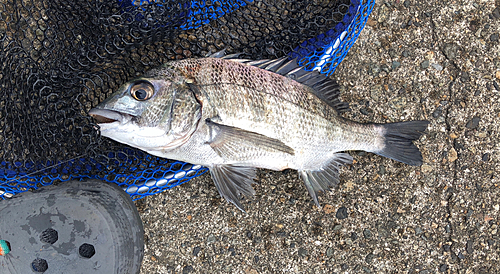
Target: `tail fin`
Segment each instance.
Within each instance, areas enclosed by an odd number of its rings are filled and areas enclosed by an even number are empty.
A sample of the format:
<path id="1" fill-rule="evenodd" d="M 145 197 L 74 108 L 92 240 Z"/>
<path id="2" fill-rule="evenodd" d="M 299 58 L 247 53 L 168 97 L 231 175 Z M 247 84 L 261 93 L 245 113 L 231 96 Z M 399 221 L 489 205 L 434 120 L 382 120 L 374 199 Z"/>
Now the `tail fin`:
<path id="1" fill-rule="evenodd" d="M 408 121 L 406 122 L 383 124 L 378 125 L 383 128 L 385 143 L 384 148 L 380 151 L 373 151 L 377 154 L 401 162 L 414 166 L 418 166 L 422 164 L 423 159 L 420 150 L 411 142 L 418 139 L 426 129 L 430 121 Z"/>

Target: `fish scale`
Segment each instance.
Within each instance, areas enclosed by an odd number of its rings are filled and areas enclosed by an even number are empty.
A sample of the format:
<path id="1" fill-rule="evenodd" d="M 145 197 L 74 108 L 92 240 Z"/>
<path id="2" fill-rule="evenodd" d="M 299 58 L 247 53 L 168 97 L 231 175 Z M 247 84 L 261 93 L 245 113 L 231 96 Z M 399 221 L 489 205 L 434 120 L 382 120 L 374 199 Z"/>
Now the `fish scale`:
<path id="1" fill-rule="evenodd" d="M 213 98 L 217 97 L 218 100 L 213 100 L 221 103 L 213 106 L 218 111 L 217 115 L 221 117 L 221 120 L 224 124 L 263 134 L 272 138 L 278 139 L 291 146 L 298 151 L 313 149 L 324 144 L 329 141 L 332 125 L 329 121 L 321 117 L 315 116 L 308 112 L 303 112 L 301 108 L 286 101 L 278 105 L 278 97 L 267 94 L 260 94 L 257 90 L 239 88 L 231 89 L 235 92 L 227 93 L 223 93 L 219 88 L 204 90 L 209 97 Z M 314 137 L 317 141 L 309 139 L 303 138 L 307 136 Z M 250 100 L 254 97 L 259 97 L 259 100 Z M 217 87 L 225 88 L 224 84 Z M 265 112 L 268 115 L 258 115 Z"/>
<path id="2" fill-rule="evenodd" d="M 373 149 L 373 143 L 366 142 L 368 138 L 363 138 L 368 134 L 354 134 L 353 127 L 346 129 L 343 125 L 334 111 L 330 111 L 330 121 L 318 115 L 313 111 L 309 111 L 288 101 L 279 103 L 280 97 L 267 93 L 263 93 L 255 89 L 237 87 L 233 88 L 218 84 L 203 89 L 209 98 L 218 98 L 210 101 L 218 102 L 212 107 L 218 112 L 206 114 L 210 117 L 220 116 L 224 124 L 263 134 L 270 137 L 280 140 L 294 148 L 297 152 L 305 156 L 297 159 L 285 166 L 297 169 L 305 166 L 312 160 L 309 158 L 317 159 L 319 155 L 313 155 L 314 151 L 328 149 L 321 154 L 331 154 L 336 151 L 366 149 L 363 145 L 368 143 Z M 270 164 L 261 167 L 272 168 Z M 223 91 L 225 90 L 233 90 L 229 93 Z M 264 112 L 268 115 L 258 115 Z M 349 134 L 350 137 L 341 137 Z M 328 156 L 322 155 L 321 159 Z M 317 98 L 308 98 L 317 100 Z M 362 144 L 358 145 L 356 141 Z M 280 169 L 275 167 L 271 169 Z"/>
<path id="3" fill-rule="evenodd" d="M 241 59 L 209 58 L 170 61 L 163 66 L 125 84 L 109 98 L 88 113 L 98 121 L 102 135 L 137 147 L 157 156 L 179 160 L 208 167 L 220 195 L 243 211 L 239 195 L 252 195 L 256 193 L 251 186 L 256 175 L 255 168 L 278 170 L 289 168 L 298 170 L 307 190 L 319 208 L 317 192 L 330 189 L 338 183 L 340 166 L 352 163 L 352 157 L 344 151 L 361 150 L 375 153 L 411 165 L 420 165 L 422 161 L 421 153 L 412 142 L 420 137 L 427 127 L 428 121 L 415 121 L 385 124 L 362 124 L 342 118 L 339 114 L 348 109 L 348 105 L 340 101 L 340 92 L 336 82 L 316 72 L 308 72 L 299 67 L 296 62 L 283 59 L 255 61 Z M 134 91 L 143 86 L 148 88 L 151 97 L 131 100 Z M 164 107 L 163 111 L 157 111 L 157 107 Z"/>
<path id="4" fill-rule="evenodd" d="M 304 155 L 309 155 L 311 150 L 322 148 L 328 148 L 330 154 L 333 150 L 362 149 L 366 147 L 346 144 L 347 140 L 358 140 L 352 138 L 341 140 L 340 145 L 335 142 L 341 131 L 346 131 L 336 112 L 308 91 L 309 87 L 294 82 L 288 78 L 260 69 L 235 63 L 228 66 L 222 66 L 223 59 L 210 59 L 204 66 L 196 60 L 190 59 L 176 63 L 176 67 L 186 72 L 187 77 L 193 77 L 207 97 L 212 98 L 213 106 L 217 113 L 208 113 L 208 117 L 221 116 L 225 124 L 264 134 L 291 144 L 299 151 L 304 151 Z M 230 75 L 227 71 L 236 71 L 235 75 L 241 75 L 230 84 L 224 84 L 232 80 L 221 78 L 217 75 Z M 303 161 L 287 165 L 294 168 L 302 167 L 310 159 L 299 159 Z M 293 82 L 292 88 L 285 90 L 288 82 Z M 190 67 L 197 67 L 199 70 L 185 69 Z M 247 79 L 246 75 L 253 75 L 253 79 Z M 361 138 L 361 143 L 367 143 Z M 279 100 L 283 100 L 280 104 Z"/>
<path id="5" fill-rule="evenodd" d="M 335 110 L 327 106 L 324 102 L 318 101 L 316 97 L 309 91 L 310 87 L 302 85 L 291 79 L 268 71 L 251 66 L 248 66 L 235 62 L 228 63 L 226 59 L 206 58 L 203 63 L 197 59 L 185 59 L 171 64 L 172 68 L 179 69 L 187 77 L 193 77 L 199 86 L 210 86 L 214 88 L 226 83 L 244 87 L 249 90 L 260 90 L 263 94 L 267 93 L 297 105 L 304 109 L 326 118 L 336 116 Z M 241 94 L 246 94 L 245 89 Z"/>

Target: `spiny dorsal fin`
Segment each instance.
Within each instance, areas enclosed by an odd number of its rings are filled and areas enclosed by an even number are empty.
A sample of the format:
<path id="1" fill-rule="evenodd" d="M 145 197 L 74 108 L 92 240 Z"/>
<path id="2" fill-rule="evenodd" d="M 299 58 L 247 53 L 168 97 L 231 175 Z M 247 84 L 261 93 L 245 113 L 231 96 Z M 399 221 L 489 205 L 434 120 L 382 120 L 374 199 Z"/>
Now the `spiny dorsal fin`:
<path id="1" fill-rule="evenodd" d="M 290 78 L 300 83 L 308 86 L 312 88 L 315 95 L 337 111 L 338 114 L 349 110 L 349 106 L 347 103 L 340 101 L 340 91 L 339 86 L 336 81 L 329 78 L 327 76 L 316 71 L 308 71 L 304 70 L 304 67 L 299 66 L 296 59 L 288 60 L 286 56 L 275 60 L 259 60 L 255 61 L 244 59 L 236 59 L 226 58 L 240 63 L 261 68 Z"/>
<path id="2" fill-rule="evenodd" d="M 237 59 L 243 53 L 238 53 L 226 55 L 225 51 L 227 50 L 225 49 L 223 49 L 219 51 L 214 53 L 210 53 L 206 55 L 206 57 L 211 58 L 232 59 Z"/>

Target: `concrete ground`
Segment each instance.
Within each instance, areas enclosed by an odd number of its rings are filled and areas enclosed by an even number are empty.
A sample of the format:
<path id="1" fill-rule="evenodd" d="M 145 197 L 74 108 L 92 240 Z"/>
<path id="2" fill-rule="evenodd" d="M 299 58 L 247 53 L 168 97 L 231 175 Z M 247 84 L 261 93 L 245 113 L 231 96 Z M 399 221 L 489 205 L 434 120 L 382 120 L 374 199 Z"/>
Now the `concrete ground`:
<path id="1" fill-rule="evenodd" d="M 340 185 L 331 192 L 321 195 L 322 211 L 316 208 L 295 171 L 274 172 L 259 170 L 255 199 L 243 201 L 249 215 L 244 214 L 220 198 L 208 173 L 181 186 L 136 202 L 146 229 L 146 249 L 141 273 L 419 273 L 500 273 L 500 142 L 500 0 L 452 1 L 395 1 L 378 1 L 367 25 L 334 76 L 344 88 L 342 98 L 351 104 L 353 110 L 344 117 L 363 122 L 385 122 L 427 119 L 431 122 L 427 134 L 417 143 L 423 154 L 425 163 L 420 167 L 413 167 L 371 154 L 351 152 L 356 163 L 342 168 Z"/>

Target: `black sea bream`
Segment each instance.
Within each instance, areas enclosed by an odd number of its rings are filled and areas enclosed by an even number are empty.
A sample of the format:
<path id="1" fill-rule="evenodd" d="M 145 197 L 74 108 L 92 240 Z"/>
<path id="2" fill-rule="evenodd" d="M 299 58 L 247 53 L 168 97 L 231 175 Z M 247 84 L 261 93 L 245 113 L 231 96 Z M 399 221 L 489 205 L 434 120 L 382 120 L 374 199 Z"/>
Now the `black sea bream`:
<path id="1" fill-rule="evenodd" d="M 352 163 L 352 157 L 344 151 L 361 150 L 381 155 L 411 165 L 422 165 L 422 155 L 412 141 L 417 140 L 427 127 L 428 121 L 415 121 L 385 124 L 362 124 L 342 118 L 339 114 L 349 108 L 339 100 L 339 87 L 334 81 L 317 72 L 308 72 L 297 66 L 296 60 L 288 61 L 284 59 L 256 61 L 220 58 L 202 58 L 167 62 L 162 67 L 150 71 L 143 76 L 126 83 L 116 92 L 89 112 L 98 122 L 102 135 L 145 151 L 153 155 L 183 161 L 208 167 L 220 195 L 243 211 L 239 198 L 240 194 L 250 196 L 255 193 L 251 185 L 256 174 L 255 169 L 260 168 L 275 170 L 296 169 L 304 181 L 306 188 L 318 206 L 317 193 L 338 184 L 340 165 Z"/>

